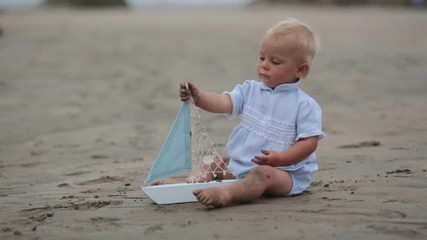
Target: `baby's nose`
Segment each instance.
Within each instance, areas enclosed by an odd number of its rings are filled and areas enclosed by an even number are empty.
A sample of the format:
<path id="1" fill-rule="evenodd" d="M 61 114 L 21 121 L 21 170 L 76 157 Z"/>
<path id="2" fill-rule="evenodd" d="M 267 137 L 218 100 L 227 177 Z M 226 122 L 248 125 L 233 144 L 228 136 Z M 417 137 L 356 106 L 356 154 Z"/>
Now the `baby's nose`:
<path id="1" fill-rule="evenodd" d="M 269 63 L 266 61 L 265 60 L 262 64 L 262 66 L 263 68 L 268 70 L 270 67 Z"/>

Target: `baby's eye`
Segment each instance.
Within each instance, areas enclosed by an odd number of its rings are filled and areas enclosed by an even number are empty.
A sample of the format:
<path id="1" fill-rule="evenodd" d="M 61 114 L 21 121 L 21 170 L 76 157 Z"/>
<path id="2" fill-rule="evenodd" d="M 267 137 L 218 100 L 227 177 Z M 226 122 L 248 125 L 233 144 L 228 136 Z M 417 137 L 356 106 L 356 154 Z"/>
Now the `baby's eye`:
<path id="1" fill-rule="evenodd" d="M 259 56 L 259 60 L 264 61 L 265 59 L 265 57 L 261 56 Z"/>
<path id="2" fill-rule="evenodd" d="M 277 59 L 272 59 L 272 63 L 275 65 L 278 65 L 282 63 Z"/>

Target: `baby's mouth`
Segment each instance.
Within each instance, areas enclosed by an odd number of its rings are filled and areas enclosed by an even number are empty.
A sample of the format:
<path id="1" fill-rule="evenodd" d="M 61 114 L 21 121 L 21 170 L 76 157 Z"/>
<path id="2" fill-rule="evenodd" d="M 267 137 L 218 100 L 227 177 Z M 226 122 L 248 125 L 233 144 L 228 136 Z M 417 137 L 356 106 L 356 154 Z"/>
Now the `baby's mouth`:
<path id="1" fill-rule="evenodd" d="M 271 78 L 267 75 L 263 74 L 259 74 L 259 76 L 262 80 L 263 79 L 269 80 Z"/>

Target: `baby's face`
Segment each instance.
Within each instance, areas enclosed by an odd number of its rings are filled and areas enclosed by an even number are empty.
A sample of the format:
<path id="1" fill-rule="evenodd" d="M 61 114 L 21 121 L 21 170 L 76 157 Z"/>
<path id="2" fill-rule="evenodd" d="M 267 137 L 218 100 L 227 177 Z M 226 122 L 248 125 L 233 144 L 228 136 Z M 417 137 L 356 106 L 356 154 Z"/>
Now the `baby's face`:
<path id="1" fill-rule="evenodd" d="M 281 84 L 295 82 L 299 78 L 303 76 L 300 71 L 300 66 L 297 62 L 297 57 L 292 38 L 277 40 L 268 35 L 262 40 L 260 46 L 259 57 L 256 66 L 256 71 L 259 78 L 263 81 L 266 86 L 273 88 Z"/>

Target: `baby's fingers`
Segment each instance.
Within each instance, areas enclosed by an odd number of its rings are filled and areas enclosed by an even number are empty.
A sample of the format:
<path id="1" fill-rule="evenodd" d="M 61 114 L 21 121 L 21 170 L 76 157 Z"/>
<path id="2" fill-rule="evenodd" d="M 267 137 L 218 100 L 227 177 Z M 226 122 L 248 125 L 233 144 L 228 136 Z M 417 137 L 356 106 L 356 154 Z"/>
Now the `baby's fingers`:
<path id="1" fill-rule="evenodd" d="M 269 150 L 261 150 L 261 153 L 265 155 L 268 155 L 272 152 Z"/>
<path id="2" fill-rule="evenodd" d="M 252 163 L 253 162 L 260 165 L 266 164 L 266 163 L 268 159 L 266 156 L 256 156 L 252 159 Z"/>
<path id="3" fill-rule="evenodd" d="M 189 89 L 188 82 L 183 82 L 179 84 L 180 88 L 180 89 L 184 89 L 185 90 Z"/>
<path id="4" fill-rule="evenodd" d="M 179 95 L 182 101 L 187 101 L 191 96 L 191 92 L 189 91 L 187 83 L 182 83 L 180 84 Z"/>

